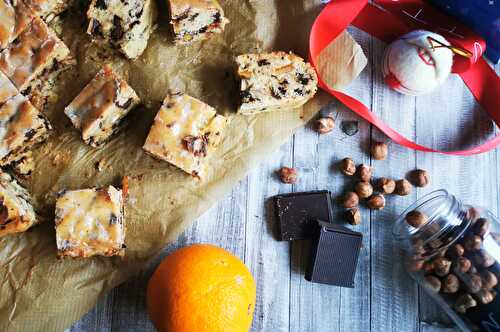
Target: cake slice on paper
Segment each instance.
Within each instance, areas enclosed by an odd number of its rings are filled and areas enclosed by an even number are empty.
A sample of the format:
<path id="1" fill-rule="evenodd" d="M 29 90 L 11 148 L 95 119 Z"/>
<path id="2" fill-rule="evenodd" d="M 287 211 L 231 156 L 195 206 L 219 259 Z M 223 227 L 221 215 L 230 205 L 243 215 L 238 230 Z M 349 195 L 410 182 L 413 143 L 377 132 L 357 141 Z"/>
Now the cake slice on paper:
<path id="1" fill-rule="evenodd" d="M 238 67 L 237 73 L 241 81 L 240 91 L 241 103 L 239 110 L 239 114 L 250 115 L 274 110 L 285 109 L 292 109 L 300 107 L 313 97 L 317 90 L 317 76 L 311 65 L 307 63 L 301 58 L 291 53 L 279 52 L 261 54 L 246 54 L 238 56 L 236 60 Z"/>

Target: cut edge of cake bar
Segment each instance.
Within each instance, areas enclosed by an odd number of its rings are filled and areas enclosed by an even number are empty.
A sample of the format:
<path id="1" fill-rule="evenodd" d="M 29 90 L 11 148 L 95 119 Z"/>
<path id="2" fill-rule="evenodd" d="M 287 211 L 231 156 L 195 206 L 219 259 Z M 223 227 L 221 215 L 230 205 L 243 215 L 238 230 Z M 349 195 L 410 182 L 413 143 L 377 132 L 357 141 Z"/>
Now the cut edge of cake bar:
<path id="1" fill-rule="evenodd" d="M 55 218 L 56 240 L 59 258 L 69 257 L 74 258 L 86 258 L 94 256 L 103 256 L 108 257 L 125 255 L 125 245 L 126 227 L 124 202 L 126 198 L 126 176 L 123 183 L 123 189 L 118 189 L 110 185 L 106 187 L 64 191 L 58 194 L 55 211 Z"/>
<path id="2" fill-rule="evenodd" d="M 174 0 L 169 0 L 171 20 L 170 21 L 173 28 L 176 44 L 188 44 L 197 41 L 207 39 L 214 34 L 218 34 L 223 32 L 226 24 L 230 22 L 224 15 L 224 10 L 216 0 L 206 1 Z"/>
<path id="3" fill-rule="evenodd" d="M 252 54 L 244 54 L 237 57 L 236 62 L 238 66 L 237 73 L 241 81 L 240 92 L 241 103 L 239 108 L 238 113 L 246 115 L 251 115 L 263 112 L 284 109 L 292 109 L 297 108 L 303 105 L 314 96 L 317 91 L 317 83 L 318 81 L 316 73 L 310 64 L 306 62 L 300 57 L 292 53 L 280 52 L 270 52 L 272 53 Z"/>
<path id="4" fill-rule="evenodd" d="M 88 10 L 87 15 L 89 22 L 87 29 L 87 33 L 92 37 L 94 41 L 107 42 L 119 50 L 128 58 L 133 60 L 142 55 L 146 48 L 151 34 L 154 30 L 154 22 L 157 16 L 157 8 L 154 0 L 138 1 L 131 1 L 132 5 L 139 4 L 143 4 L 142 7 L 137 7 L 128 8 L 131 4 L 127 4 L 122 2 L 115 4 L 115 7 L 110 9 L 104 1 L 100 0 L 92 0 Z"/>
<path id="5" fill-rule="evenodd" d="M 71 6 L 72 1 L 66 0 L 23 0 L 26 5 L 37 15 L 43 18 L 48 22 L 50 22 L 57 16 L 63 12 Z"/>
<path id="6" fill-rule="evenodd" d="M 14 84 L 18 90 L 23 91 L 30 88 L 31 84 L 48 68 L 56 66 L 56 63 L 60 63 L 69 57 L 70 53 L 68 48 L 47 25 L 41 18 L 34 18 L 28 28 L 7 48 L 0 53 L 0 69 Z M 34 54 L 34 50 L 39 53 Z M 39 56 L 43 53 L 44 57 Z"/>
<path id="7" fill-rule="evenodd" d="M 20 160 L 25 157 L 27 152 L 35 146 L 48 138 L 52 127 L 47 118 L 37 109 L 30 102 L 25 96 L 19 94 L 7 100 L 4 104 L 0 106 L 0 128 L 2 128 L 0 139 L 0 166 L 7 166 Z"/>
<path id="8" fill-rule="evenodd" d="M 31 198 L 27 190 L 20 185 L 16 180 L 7 173 L 0 171 L 0 238 L 7 235 L 19 233 L 27 231 L 30 228 L 39 223 L 36 213 L 31 203 Z"/>
<path id="9" fill-rule="evenodd" d="M 83 141 L 96 149 L 106 143 L 120 128 L 120 124 L 123 119 L 129 112 L 140 104 L 140 99 L 131 86 L 122 78 L 115 73 L 110 65 L 105 65 L 82 90 L 65 109 L 64 112 L 68 117 L 76 129 L 81 131 Z"/>
<path id="10" fill-rule="evenodd" d="M 222 140 L 224 131 L 231 120 L 226 117 L 218 114 L 214 108 L 193 97 L 181 92 L 169 91 L 169 92 L 155 118 L 143 147 L 146 153 L 157 159 L 165 161 L 177 167 L 195 178 L 203 180 L 207 175 L 209 159 Z"/>

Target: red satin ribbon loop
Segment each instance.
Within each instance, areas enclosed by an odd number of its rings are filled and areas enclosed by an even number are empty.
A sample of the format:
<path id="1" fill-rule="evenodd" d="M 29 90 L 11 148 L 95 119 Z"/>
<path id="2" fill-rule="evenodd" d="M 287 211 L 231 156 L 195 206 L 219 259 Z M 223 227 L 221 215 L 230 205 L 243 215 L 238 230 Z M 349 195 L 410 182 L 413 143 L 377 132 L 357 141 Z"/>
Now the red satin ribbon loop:
<path id="1" fill-rule="evenodd" d="M 385 42 L 389 42 L 414 29 L 426 29 L 442 34 L 453 44 L 466 49 L 473 53 L 473 57 L 469 59 L 455 56 L 454 71 L 459 73 L 464 82 L 478 102 L 495 122 L 500 127 L 500 80 L 493 70 L 481 56 L 486 46 L 484 41 L 472 31 L 459 23 L 441 13 L 429 5 L 420 0 L 376 0 L 374 5 L 368 4 L 368 0 L 332 0 L 323 10 L 317 18 L 313 25 L 310 36 L 310 59 L 312 64 L 316 69 L 316 59 L 327 46 L 351 24 Z M 396 143 L 419 151 L 432 152 L 454 155 L 471 155 L 485 152 L 494 149 L 500 142 L 500 134 L 480 146 L 468 150 L 452 151 L 440 151 L 420 145 L 404 137 L 382 121 L 362 103 L 356 99 L 341 92 L 329 88 L 323 81 L 318 71 L 319 83 L 320 87 L 338 99 L 346 106 L 363 118 L 378 128 Z M 432 22 L 440 22 L 444 26 L 437 26 Z"/>

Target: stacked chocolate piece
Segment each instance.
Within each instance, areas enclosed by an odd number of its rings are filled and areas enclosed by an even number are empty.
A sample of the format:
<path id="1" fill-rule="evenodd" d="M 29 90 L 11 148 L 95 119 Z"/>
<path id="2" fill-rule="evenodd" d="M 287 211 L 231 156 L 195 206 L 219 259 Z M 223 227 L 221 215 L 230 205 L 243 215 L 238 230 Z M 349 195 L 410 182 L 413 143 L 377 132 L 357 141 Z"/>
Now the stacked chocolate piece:
<path id="1" fill-rule="evenodd" d="M 354 287 L 354 280 L 357 263 L 362 242 L 362 234 L 351 230 L 345 227 L 333 224 L 333 217 L 330 191 L 312 191 L 310 192 L 294 193 L 275 196 L 274 201 L 275 212 L 279 228 L 279 233 L 280 240 L 291 241 L 309 239 L 313 240 L 309 263 L 306 272 L 306 279 L 312 282 L 321 283 L 345 287 Z"/>

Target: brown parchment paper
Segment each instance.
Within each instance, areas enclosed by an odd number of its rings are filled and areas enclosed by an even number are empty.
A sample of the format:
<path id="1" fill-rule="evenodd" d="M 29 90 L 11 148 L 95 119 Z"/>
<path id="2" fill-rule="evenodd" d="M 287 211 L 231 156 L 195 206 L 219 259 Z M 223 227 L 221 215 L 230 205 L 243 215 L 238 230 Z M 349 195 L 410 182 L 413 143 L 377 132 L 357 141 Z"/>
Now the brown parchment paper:
<path id="1" fill-rule="evenodd" d="M 85 34 L 81 10 L 70 11 L 63 19 L 62 37 L 77 58 L 77 65 L 62 76 L 56 88 L 60 95 L 60 100 L 46 111 L 55 129 L 49 141 L 35 151 L 36 172 L 23 183 L 33 195 L 35 206 L 42 216 L 43 223 L 22 234 L 0 239 L 0 331 L 59 331 L 69 326 L 95 305 L 98 298 L 137 272 L 169 242 L 174 240 L 190 223 L 225 195 L 252 167 L 265 158 L 272 158 L 273 152 L 293 134 L 294 130 L 310 119 L 329 98 L 320 94 L 302 109 L 270 113 L 249 117 L 235 115 L 238 88 L 233 73 L 233 56 L 243 53 L 270 50 L 290 50 L 307 57 L 308 32 L 320 8 L 320 0 L 227 0 L 221 2 L 231 22 L 222 36 L 186 47 L 172 45 L 168 24 L 166 4 L 159 1 L 158 28 L 151 38 L 144 56 L 133 62 L 125 60 L 112 51 L 93 45 Z M 130 194 L 126 207 L 126 254 L 124 258 L 93 258 L 81 260 L 57 260 L 53 219 L 55 193 L 61 190 L 118 184 L 124 175 L 130 176 Z M 175 88 L 186 92 L 208 103 L 232 119 L 222 144 L 211 162 L 213 167 L 209 178 L 204 182 L 195 181 L 181 171 L 163 162 L 156 161 L 142 152 L 141 148 L 156 112 L 168 88 Z M 128 117 L 128 124 L 104 148 L 97 150 L 86 146 L 63 113 L 63 109 L 106 62 L 112 63 L 138 93 L 145 105 Z M 327 66 L 323 75 L 329 81 L 350 83 L 361 70 L 364 57 L 353 40 L 342 38 L 338 47 L 330 46 L 329 53 L 339 64 L 332 69 Z"/>

